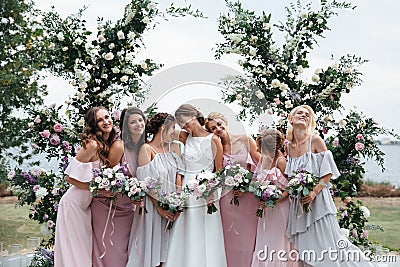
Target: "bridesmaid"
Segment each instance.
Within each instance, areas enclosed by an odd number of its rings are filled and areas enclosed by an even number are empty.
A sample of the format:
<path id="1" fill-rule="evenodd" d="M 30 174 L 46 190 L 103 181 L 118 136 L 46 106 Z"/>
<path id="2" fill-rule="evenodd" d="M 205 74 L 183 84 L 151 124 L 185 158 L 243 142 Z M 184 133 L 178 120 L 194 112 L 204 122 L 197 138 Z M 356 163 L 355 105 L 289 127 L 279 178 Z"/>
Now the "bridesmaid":
<path id="1" fill-rule="evenodd" d="M 220 204 L 226 256 L 228 267 L 243 267 L 250 266 L 252 261 L 252 256 L 254 251 L 257 225 L 258 218 L 255 213 L 259 205 L 257 200 L 253 194 L 247 192 L 243 194 L 241 191 L 231 191 L 223 190 L 222 196 L 220 200 Z M 260 154 L 257 150 L 256 144 L 251 136 L 243 135 L 235 135 L 228 132 L 227 127 L 227 119 L 220 113 L 213 112 L 208 115 L 205 124 L 206 129 L 220 137 L 223 148 L 223 166 L 230 164 L 239 164 L 243 167 L 249 170 L 254 170 L 256 165 L 260 158 Z M 234 195 L 239 196 L 240 206 L 235 206 L 229 203 Z"/>
<path id="2" fill-rule="evenodd" d="M 158 113 L 146 124 L 146 136 L 152 136 L 152 140 L 148 143 L 142 146 L 139 152 L 137 174 L 138 179 L 142 180 L 148 177 L 156 178 L 161 184 L 161 191 L 168 193 L 176 191 L 182 184 L 183 166 L 179 144 L 172 143 L 175 132 L 175 117 L 166 113 Z M 141 253 L 135 249 L 131 250 L 129 261 L 127 266 L 150 267 L 161 266 L 167 259 L 167 253 L 169 241 L 170 231 L 166 230 L 168 221 L 174 221 L 179 214 L 173 214 L 162 209 L 158 204 L 155 196 L 148 196 L 145 201 L 145 206 L 148 212 L 140 223 L 139 228 L 145 226 L 142 230 L 136 233 L 135 238 L 139 238 L 138 243 Z"/>
<path id="3" fill-rule="evenodd" d="M 287 138 L 289 141 L 287 148 L 288 160 L 285 171 L 286 175 L 291 175 L 299 168 L 305 169 L 320 178 L 320 182 L 314 188 L 310 193 L 310 195 L 302 198 L 294 198 L 290 206 L 287 231 L 286 235 L 299 253 L 303 266 L 339 267 L 352 266 L 358 266 L 362 267 L 373 266 L 371 263 L 366 261 L 363 252 L 350 242 L 340 229 L 336 216 L 337 212 L 333 199 L 328 189 L 331 187 L 330 179 L 335 179 L 340 175 L 333 158 L 331 151 L 327 150 L 326 146 L 322 138 L 314 134 L 316 124 L 315 119 L 315 115 L 311 107 L 305 105 L 301 105 L 294 108 L 288 115 L 288 125 Z M 302 210 L 302 204 L 309 204 L 312 211 L 306 214 Z M 330 250 L 336 252 L 336 257 L 329 256 L 333 253 L 325 253 Z M 312 251 L 317 257 L 309 257 L 310 253 L 304 253 Z"/>
<path id="4" fill-rule="evenodd" d="M 86 113 L 85 120 L 85 127 L 81 135 L 82 147 L 65 171 L 67 181 L 72 185 L 61 199 L 59 205 L 55 241 L 55 266 L 59 267 L 92 266 L 92 236 L 91 213 L 90 205 L 92 198 L 87 182 L 91 180 L 93 176 L 92 169 L 108 163 L 109 146 L 114 139 L 116 133 L 113 127 L 113 122 L 107 110 L 103 107 L 93 107 Z M 106 193 L 102 191 L 99 193 Z"/>
<path id="5" fill-rule="evenodd" d="M 115 196 L 115 200 L 111 204 L 107 197 L 101 196 L 94 197 L 91 205 L 92 215 L 93 239 L 93 267 L 120 266 L 125 266 L 128 260 L 128 247 L 130 234 L 134 213 L 132 204 L 128 196 L 119 193 Z M 131 107 L 122 111 L 120 122 L 120 126 L 122 134 L 122 140 L 115 140 L 111 145 L 108 158 L 109 160 L 109 167 L 113 167 L 119 164 L 127 165 L 126 175 L 131 176 L 135 176 L 136 172 L 136 155 L 137 153 L 132 145 L 135 139 L 137 143 L 144 144 L 144 133 L 145 117 L 141 110 L 137 108 Z"/>
<path id="6" fill-rule="evenodd" d="M 289 203 L 288 194 L 285 190 L 287 183 L 287 178 L 283 175 L 286 165 L 286 160 L 281 151 L 284 143 L 284 137 L 282 133 L 275 129 L 266 129 L 256 140 L 258 150 L 261 154 L 261 159 L 258 165 L 257 176 L 258 180 L 264 180 L 269 181 L 279 187 L 282 191 L 282 197 L 273 208 L 264 206 L 264 212 L 263 217 L 258 220 L 256 243 L 253 258 L 252 267 L 297 267 L 298 263 L 290 260 L 290 254 L 292 246 L 285 234 L 287 225 L 289 210 Z M 282 250 L 285 254 L 283 256 L 277 253 Z"/>

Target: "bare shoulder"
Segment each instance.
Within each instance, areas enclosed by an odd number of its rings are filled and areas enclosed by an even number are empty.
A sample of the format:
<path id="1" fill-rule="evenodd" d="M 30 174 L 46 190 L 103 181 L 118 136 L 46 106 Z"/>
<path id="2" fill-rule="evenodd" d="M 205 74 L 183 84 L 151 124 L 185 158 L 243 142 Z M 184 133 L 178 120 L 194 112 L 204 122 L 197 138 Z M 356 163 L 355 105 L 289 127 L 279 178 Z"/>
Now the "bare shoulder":
<path id="1" fill-rule="evenodd" d="M 89 139 L 85 145 L 86 150 L 88 153 L 92 152 L 96 152 L 98 148 L 98 144 L 97 141 L 93 140 L 94 139 Z"/>
<path id="2" fill-rule="evenodd" d="M 317 135 L 313 135 L 312 138 L 312 149 L 314 153 L 318 153 L 324 151 L 328 150 L 327 149 L 326 145 L 324 141 L 321 137 Z"/>
<path id="3" fill-rule="evenodd" d="M 171 143 L 170 147 L 171 151 L 180 156 L 181 154 L 181 149 L 179 144 L 177 143 Z"/>
<path id="4" fill-rule="evenodd" d="M 217 135 L 213 134 L 212 138 L 213 142 L 217 143 L 221 143 L 221 141 L 219 137 Z"/>
<path id="5" fill-rule="evenodd" d="M 178 138 L 180 142 L 183 142 L 181 143 L 185 144 L 187 139 L 189 135 L 189 133 L 185 131 L 180 131 L 179 134 L 179 138 Z"/>

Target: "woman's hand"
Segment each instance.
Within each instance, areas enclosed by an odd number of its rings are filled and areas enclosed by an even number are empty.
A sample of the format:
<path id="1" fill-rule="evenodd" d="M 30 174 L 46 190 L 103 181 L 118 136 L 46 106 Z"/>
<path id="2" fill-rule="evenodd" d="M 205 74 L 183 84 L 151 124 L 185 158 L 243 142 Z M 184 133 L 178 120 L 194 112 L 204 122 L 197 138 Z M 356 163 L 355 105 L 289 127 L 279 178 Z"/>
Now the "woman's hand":
<path id="1" fill-rule="evenodd" d="M 114 197 L 114 193 L 111 191 L 109 191 L 102 189 L 100 190 L 99 190 L 98 194 L 103 196 L 106 197 L 110 198 Z"/>
<path id="2" fill-rule="evenodd" d="M 302 204 L 311 204 L 314 200 L 317 194 L 313 191 L 312 190 L 308 196 L 305 196 L 300 199 Z"/>
<path id="3" fill-rule="evenodd" d="M 173 221 L 175 216 L 176 215 L 172 213 L 162 209 L 160 206 L 158 206 L 156 207 L 157 211 L 161 217 L 166 219 L 170 221 Z"/>
<path id="4" fill-rule="evenodd" d="M 244 194 L 245 193 L 240 190 L 233 190 L 233 196 L 238 197 L 240 197 L 244 195 Z"/>
<path id="5" fill-rule="evenodd" d="M 143 197 L 142 199 L 136 200 L 131 200 L 132 205 L 141 206 L 139 207 L 143 206 Z"/>

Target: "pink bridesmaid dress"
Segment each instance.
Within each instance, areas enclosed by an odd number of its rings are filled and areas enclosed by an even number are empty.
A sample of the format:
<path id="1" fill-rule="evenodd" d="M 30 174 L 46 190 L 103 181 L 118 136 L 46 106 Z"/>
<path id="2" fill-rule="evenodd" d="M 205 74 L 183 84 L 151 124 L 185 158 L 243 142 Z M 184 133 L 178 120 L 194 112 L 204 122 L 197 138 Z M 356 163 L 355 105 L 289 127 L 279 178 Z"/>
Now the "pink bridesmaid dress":
<path id="1" fill-rule="evenodd" d="M 220 209 L 222 221 L 226 258 L 228 267 L 250 267 L 252 260 L 252 256 L 254 251 L 256 234 L 258 217 L 255 214 L 259 206 L 258 201 L 252 193 L 244 193 L 239 199 L 239 206 L 232 205 L 230 202 L 233 196 L 232 191 L 223 190 L 222 196 L 220 200 Z M 239 152 L 233 155 L 224 154 L 224 161 L 223 166 L 230 164 L 239 164 L 245 168 L 250 164 L 254 169 L 255 165 L 244 143 L 239 151 Z"/>
<path id="2" fill-rule="evenodd" d="M 274 208 L 268 207 L 264 209 L 263 217 L 258 220 L 256 243 L 253 258 L 252 267 L 297 267 L 298 263 L 290 260 L 290 251 L 294 248 L 286 236 L 286 231 L 289 213 L 289 197 L 287 199 L 277 204 Z M 263 180 L 268 180 L 272 182 L 282 190 L 285 190 L 287 183 L 287 179 L 282 175 L 281 170 L 274 166 L 271 170 L 264 170 L 259 173 L 257 178 Z M 285 255 L 281 254 L 280 258 L 286 258 L 287 261 L 278 259 L 278 251 L 285 251 Z"/>
<path id="3" fill-rule="evenodd" d="M 88 267 L 92 266 L 92 236 L 91 213 L 90 204 L 92 199 L 92 195 L 88 190 L 84 190 L 72 185 L 63 196 L 59 203 L 57 217 L 56 233 L 55 240 L 55 254 L 54 258 L 56 267 L 75 267 L 77 266 Z M 92 179 L 93 175 L 92 169 L 100 167 L 100 160 L 93 162 L 86 163 L 78 162 L 74 157 L 64 173 L 81 182 L 88 182 Z"/>
<path id="4" fill-rule="evenodd" d="M 118 193 L 116 196 L 116 200 L 111 204 L 107 198 L 102 196 L 97 196 L 93 198 L 91 206 L 92 216 L 92 220 L 93 236 L 92 240 L 93 244 L 93 254 L 92 252 L 93 267 L 127 266 L 128 258 L 128 247 L 131 228 L 134 214 L 133 207 L 128 196 Z M 134 153 L 126 150 L 120 163 L 127 164 L 129 172 L 127 175 L 132 176 L 136 176 L 136 157 Z"/>

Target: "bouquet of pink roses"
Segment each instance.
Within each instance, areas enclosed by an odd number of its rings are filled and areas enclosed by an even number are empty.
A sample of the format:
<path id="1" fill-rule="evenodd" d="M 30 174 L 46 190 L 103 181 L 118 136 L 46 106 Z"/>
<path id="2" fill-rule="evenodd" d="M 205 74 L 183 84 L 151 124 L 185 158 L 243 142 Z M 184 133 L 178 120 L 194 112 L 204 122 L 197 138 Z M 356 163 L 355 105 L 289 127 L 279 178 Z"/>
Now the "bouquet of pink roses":
<path id="1" fill-rule="evenodd" d="M 157 195 L 159 189 L 161 185 L 160 184 L 156 179 L 149 177 L 145 178 L 143 181 L 139 180 L 135 177 L 132 177 L 128 179 L 128 183 L 125 189 L 124 193 L 133 201 L 139 201 L 145 198 L 146 194 L 153 195 Z M 142 214 L 142 210 L 144 209 L 145 213 L 149 213 L 148 212 L 144 206 L 140 206 L 139 209 L 139 214 Z"/>
<path id="2" fill-rule="evenodd" d="M 159 194 L 157 198 L 158 204 L 162 209 L 175 214 L 179 212 L 183 212 L 187 207 L 187 202 L 189 195 L 185 192 L 173 192 L 169 193 L 163 192 Z M 174 221 L 168 221 L 166 228 L 168 231 L 172 228 Z"/>
<path id="3" fill-rule="evenodd" d="M 292 176 L 288 177 L 289 181 L 286 190 L 291 198 L 300 196 L 301 197 L 308 196 L 313 189 L 319 182 L 319 178 L 304 169 L 299 168 L 297 171 L 294 171 Z M 309 213 L 311 210 L 309 206 L 309 204 L 303 204 L 303 209 L 304 213 Z"/>
<path id="4" fill-rule="evenodd" d="M 89 186 L 89 189 L 93 196 L 97 196 L 100 190 L 103 190 L 113 192 L 114 194 L 123 192 L 125 187 L 127 184 L 127 177 L 124 173 L 124 168 L 118 165 L 113 168 L 108 168 L 105 166 L 100 167 L 102 168 L 97 168 L 92 170 L 94 175 L 92 181 L 88 182 Z M 114 201 L 113 197 L 111 200 Z"/>
<path id="5" fill-rule="evenodd" d="M 229 164 L 219 171 L 216 175 L 221 178 L 221 183 L 228 189 L 236 190 L 240 190 L 242 192 L 249 192 L 249 186 L 252 180 L 253 173 L 240 166 L 239 164 L 233 165 Z M 234 205 L 239 206 L 239 198 L 235 195 L 229 203 Z"/>
<path id="6" fill-rule="evenodd" d="M 207 171 L 203 171 L 196 176 L 196 178 L 189 181 L 186 186 L 185 191 L 189 193 L 194 195 L 197 199 L 202 198 L 207 199 L 212 196 L 215 191 L 220 187 L 221 182 L 219 177 L 214 173 Z M 211 214 L 217 211 L 217 209 L 214 203 L 209 203 L 208 205 L 207 214 Z"/>
<path id="7" fill-rule="evenodd" d="M 268 180 L 263 181 L 257 179 L 251 183 L 249 187 L 249 191 L 255 195 L 260 201 L 263 201 L 265 206 L 268 207 L 274 207 L 279 199 L 282 197 L 282 193 L 280 189 L 272 182 Z M 263 216 L 263 208 L 261 207 L 260 206 L 256 212 L 256 217 L 262 218 Z"/>

